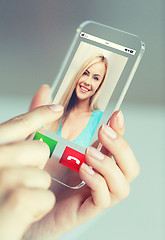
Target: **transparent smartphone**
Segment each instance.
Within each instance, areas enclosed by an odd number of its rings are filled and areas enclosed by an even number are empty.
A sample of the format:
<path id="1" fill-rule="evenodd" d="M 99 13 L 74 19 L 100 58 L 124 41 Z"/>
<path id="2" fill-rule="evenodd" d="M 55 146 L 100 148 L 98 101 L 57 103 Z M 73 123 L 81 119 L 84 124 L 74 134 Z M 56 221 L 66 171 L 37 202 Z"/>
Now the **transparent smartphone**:
<path id="1" fill-rule="evenodd" d="M 46 170 L 51 174 L 53 180 L 72 189 L 78 189 L 84 185 L 79 176 L 79 169 L 82 163 L 85 162 L 85 149 L 97 141 L 97 135 L 99 127 L 104 123 L 107 123 L 108 119 L 115 110 L 119 109 L 128 88 L 131 82 L 135 72 L 139 64 L 145 49 L 144 43 L 140 40 L 138 36 L 121 31 L 92 21 L 86 21 L 77 28 L 74 39 L 51 89 L 51 93 L 45 104 L 50 103 L 50 100 L 53 96 L 53 103 L 64 105 L 64 115 L 58 121 L 45 126 L 36 133 L 34 139 L 40 140 L 45 142 L 49 145 L 51 154 L 46 166 Z M 97 143 L 99 150 L 101 149 L 101 145 Z"/>

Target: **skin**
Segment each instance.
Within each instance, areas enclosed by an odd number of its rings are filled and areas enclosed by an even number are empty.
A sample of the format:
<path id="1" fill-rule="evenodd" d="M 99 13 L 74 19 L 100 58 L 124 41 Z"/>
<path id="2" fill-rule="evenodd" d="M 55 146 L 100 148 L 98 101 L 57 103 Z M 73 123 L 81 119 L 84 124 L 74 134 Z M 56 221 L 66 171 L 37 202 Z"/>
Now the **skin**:
<path id="1" fill-rule="evenodd" d="M 56 112 L 46 106 L 43 106 L 25 114 L 16 117 L 0 125 L 0 193 L 0 239 L 15 240 L 21 239 L 24 233 L 32 223 L 39 220 L 52 209 L 55 203 L 55 197 L 53 193 L 48 190 L 51 182 L 51 177 L 46 171 L 42 170 L 46 163 L 50 153 L 49 148 L 45 143 L 38 141 L 24 141 L 28 136 L 48 122 L 56 121 L 61 116 L 63 112 L 61 111 Z"/>
<path id="2" fill-rule="evenodd" d="M 39 221 L 33 224 L 26 234 L 24 239 L 39 240 L 46 239 L 48 240 L 55 239 L 74 228 L 96 216 L 104 210 L 115 205 L 128 196 L 130 192 L 130 182 L 138 176 L 140 168 L 138 163 L 129 145 L 123 137 L 124 129 L 124 125 L 122 113 L 120 111 L 116 111 L 111 117 L 109 126 L 101 127 L 98 134 L 98 140 L 102 143 L 103 147 L 101 151 L 102 153 L 102 159 L 98 161 L 99 152 L 93 147 L 88 148 L 85 154 L 87 163 L 95 169 L 94 173 L 87 165 L 82 165 L 80 169 L 80 178 L 86 182 L 86 186 L 79 190 L 74 190 L 63 188 L 63 192 L 56 192 L 56 189 L 51 188 L 56 194 L 56 204 L 52 211 Z M 40 88 L 40 94 L 45 91 L 45 87 Z M 114 156 L 115 162 L 111 159 L 110 156 Z M 30 108 L 36 108 L 35 103 Z M 40 101 L 35 100 L 36 96 L 33 100 L 38 103 Z M 37 98 L 40 96 L 36 94 Z"/>
<path id="3" fill-rule="evenodd" d="M 85 104 L 87 108 L 88 105 L 87 111 L 88 109 L 89 111 L 89 103 L 90 97 L 92 97 L 93 96 L 100 85 L 102 81 L 105 74 L 105 65 L 103 62 L 99 62 L 92 65 L 88 68 L 86 70 L 79 79 L 76 86 L 76 90 L 77 102 L 76 104 L 78 104 L 83 101 L 83 104 Z"/>
<path id="4" fill-rule="evenodd" d="M 54 240 L 72 229 L 96 216 L 105 209 L 110 207 L 119 202 L 124 198 L 128 196 L 130 191 L 130 183 L 139 173 L 139 166 L 129 145 L 123 137 L 124 125 L 122 113 L 118 111 L 113 114 L 110 119 L 110 126 L 101 127 L 98 134 L 98 140 L 103 144 L 102 153 L 98 152 L 94 147 L 89 147 L 86 151 L 85 155 L 87 164 L 93 167 L 96 171 L 91 170 L 86 164 L 82 165 L 80 169 L 80 178 L 86 182 L 86 186 L 79 190 L 72 190 L 63 187 L 62 191 L 57 192 L 51 184 L 52 193 L 49 189 L 51 179 L 49 174 L 43 170 L 49 156 L 49 148 L 45 143 L 38 141 L 25 140 L 32 133 L 44 125 L 57 120 L 64 112 L 58 109 L 54 105 L 54 110 L 48 106 L 44 106 L 36 108 L 38 105 L 42 105 L 46 97 L 50 90 L 49 86 L 45 85 L 39 89 L 32 102 L 30 112 L 19 116 L 0 125 L 0 186 L 0 239 L 16 240 L 20 239 L 39 240 Z M 115 162 L 111 159 L 110 155 L 114 156 Z M 56 196 L 56 204 L 54 207 L 55 201 L 55 197 L 53 191 Z M 101 154 L 101 160 L 98 159 Z"/>
<path id="5" fill-rule="evenodd" d="M 89 103 L 90 99 L 95 93 L 99 87 L 102 81 L 105 74 L 105 65 L 103 62 L 99 62 L 92 65 L 88 68 L 86 70 L 79 79 L 78 81 L 75 89 L 77 98 L 76 101 L 74 108 L 70 112 L 67 118 L 63 123 L 62 128 L 62 136 L 66 139 L 70 140 L 71 141 L 78 137 L 79 135 L 85 128 L 88 123 L 92 113 L 90 109 Z"/>

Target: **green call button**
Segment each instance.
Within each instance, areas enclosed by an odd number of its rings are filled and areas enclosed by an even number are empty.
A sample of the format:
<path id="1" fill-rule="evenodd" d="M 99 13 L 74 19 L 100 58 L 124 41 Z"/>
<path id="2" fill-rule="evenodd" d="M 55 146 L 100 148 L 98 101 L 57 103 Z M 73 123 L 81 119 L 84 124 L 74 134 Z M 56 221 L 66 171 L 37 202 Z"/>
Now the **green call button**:
<path id="1" fill-rule="evenodd" d="M 44 142 L 49 146 L 50 150 L 50 156 L 49 156 L 50 158 L 58 142 L 53 139 L 50 138 L 38 132 L 37 131 L 33 139 L 34 140 L 38 140 Z"/>

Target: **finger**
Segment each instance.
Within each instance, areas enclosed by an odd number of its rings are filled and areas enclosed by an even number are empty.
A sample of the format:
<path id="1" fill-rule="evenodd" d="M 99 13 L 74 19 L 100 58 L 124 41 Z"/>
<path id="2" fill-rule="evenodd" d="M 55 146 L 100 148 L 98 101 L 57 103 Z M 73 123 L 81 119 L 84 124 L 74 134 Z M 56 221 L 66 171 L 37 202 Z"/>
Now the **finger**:
<path id="1" fill-rule="evenodd" d="M 124 133 L 125 128 L 124 121 L 124 117 L 121 111 L 119 110 L 117 111 L 115 111 L 112 115 L 109 121 L 109 124 L 108 125 L 118 134 L 123 135 Z"/>
<path id="2" fill-rule="evenodd" d="M 106 156 L 100 152 L 96 149 L 92 147 L 88 147 L 86 153 L 86 160 L 87 164 L 91 166 L 93 168 L 103 176 L 111 193 L 112 194 L 116 196 L 116 198 L 120 199 L 121 200 L 125 198 L 129 195 L 130 191 L 130 187 L 125 177 L 117 165 L 112 159 L 107 156 Z"/>
<path id="3" fill-rule="evenodd" d="M 93 217 L 103 210 L 104 209 L 108 208 L 110 206 L 111 200 L 109 190 L 108 190 L 106 182 L 103 177 L 90 168 L 89 166 L 84 163 L 83 163 L 80 168 L 80 176 L 83 181 L 91 188 L 91 197 L 88 198 L 83 204 L 80 210 L 80 214 L 85 216 L 89 216 Z"/>
<path id="4" fill-rule="evenodd" d="M 124 118 L 122 112 L 118 110 L 119 111 L 115 111 L 112 115 L 110 119 L 109 119 L 107 124 L 118 134 L 123 135 L 124 133 L 125 127 L 124 122 Z M 103 146 L 101 148 L 101 152 L 111 157 L 111 153 L 109 153 L 107 149 Z M 95 148 L 96 146 L 95 144 L 95 146 L 93 145 Z"/>
<path id="5" fill-rule="evenodd" d="M 49 147 L 46 143 L 39 141 L 25 141 L 17 143 L 5 145 L 1 145 L 0 148 L 0 167 L 8 167 L 27 166 L 43 168 L 45 165 L 49 157 L 50 153 Z"/>
<path id="6" fill-rule="evenodd" d="M 51 178 L 49 174 L 45 171 L 35 168 L 30 168 L 20 167 L 18 168 L 4 168 L 0 169 L 0 180 L 1 186 L 0 190 L 0 194 L 2 197 L 4 193 L 19 186 L 23 186 L 33 188 L 39 188 L 48 189 L 50 185 L 51 181 Z"/>
<path id="7" fill-rule="evenodd" d="M 42 106 L 37 108 L 25 114 L 23 114 L 8 121 L 0 125 L 0 133 L 1 131 L 0 138 L 0 144 L 4 144 L 9 143 L 14 141 L 18 141 L 22 140 L 26 138 L 35 131 L 42 127 L 44 125 L 51 122 L 55 121 L 61 117 L 63 113 L 63 108 L 61 105 L 57 105 L 53 104 L 54 105 Z"/>
<path id="8" fill-rule="evenodd" d="M 31 110 L 45 104 L 48 97 L 50 93 L 50 86 L 46 84 L 44 85 L 42 85 L 38 90 L 32 100 L 29 110 Z"/>
<path id="9" fill-rule="evenodd" d="M 122 136 L 117 134 L 113 129 L 106 125 L 103 125 L 99 130 L 98 136 L 99 134 L 99 140 L 104 147 L 111 153 L 115 160 L 118 166 L 121 170 L 127 179 L 128 181 L 132 181 L 134 178 L 138 176 L 140 169 L 139 164 L 136 159 L 129 145 L 126 141 Z"/>
<path id="10" fill-rule="evenodd" d="M 32 223 L 39 220 L 50 211 L 53 207 L 55 202 L 55 198 L 53 193 L 47 190 L 40 189 L 36 188 L 32 189 L 23 187 L 18 187 L 18 188 L 12 191 L 7 197 L 4 201 L 0 209 L 0 227 L 2 231 L 0 233 L 1 239 L 11 239 L 13 240 L 18 239 L 22 239 L 23 234 Z"/>

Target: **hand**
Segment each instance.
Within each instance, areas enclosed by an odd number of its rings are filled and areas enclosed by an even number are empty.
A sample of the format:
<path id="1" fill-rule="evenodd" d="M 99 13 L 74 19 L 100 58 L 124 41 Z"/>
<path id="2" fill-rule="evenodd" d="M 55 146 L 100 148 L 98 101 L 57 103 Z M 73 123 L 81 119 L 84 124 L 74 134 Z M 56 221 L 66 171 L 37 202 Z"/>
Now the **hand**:
<path id="1" fill-rule="evenodd" d="M 118 111 L 111 116 L 109 126 L 105 125 L 100 128 L 98 135 L 99 142 L 103 145 L 101 152 L 99 152 L 93 147 L 89 147 L 85 153 L 87 164 L 83 164 L 80 169 L 80 176 L 82 180 L 86 182 L 86 186 L 78 190 L 64 189 L 56 195 L 57 200 L 55 208 L 44 218 L 32 226 L 25 238 L 25 239 L 38 240 L 46 239 L 53 240 L 68 231 L 96 216 L 103 210 L 112 206 L 128 196 L 130 191 L 130 183 L 139 173 L 139 165 L 129 145 L 122 136 L 124 132 L 124 122 L 122 113 Z M 34 96 L 32 107 L 36 107 L 35 102 L 39 103 L 40 94 L 44 93 L 45 89 L 49 93 L 49 86 L 42 86 L 40 89 L 35 97 Z M 114 157 L 115 161 L 110 157 Z M 89 168 L 89 164 L 93 169 Z M 41 101 L 40 104 L 44 104 Z"/>
<path id="2" fill-rule="evenodd" d="M 39 220 L 53 208 L 55 201 L 55 197 L 53 193 L 47 189 L 49 188 L 51 181 L 50 175 L 42 169 L 45 165 L 49 157 L 50 152 L 48 147 L 45 143 L 38 141 L 24 141 L 29 135 L 40 128 L 45 124 L 58 119 L 62 115 L 63 111 L 57 111 L 59 106 L 52 105 L 54 106 L 46 106 L 38 108 L 30 112 L 14 118 L 0 125 L 0 239 L 7 240 L 14 240 L 21 239 L 24 233 L 32 223 Z"/>

